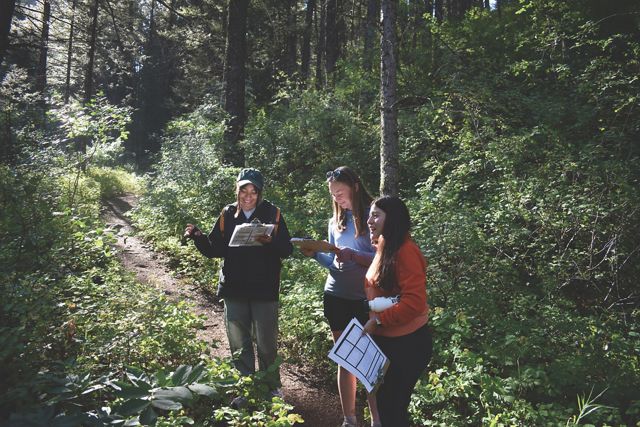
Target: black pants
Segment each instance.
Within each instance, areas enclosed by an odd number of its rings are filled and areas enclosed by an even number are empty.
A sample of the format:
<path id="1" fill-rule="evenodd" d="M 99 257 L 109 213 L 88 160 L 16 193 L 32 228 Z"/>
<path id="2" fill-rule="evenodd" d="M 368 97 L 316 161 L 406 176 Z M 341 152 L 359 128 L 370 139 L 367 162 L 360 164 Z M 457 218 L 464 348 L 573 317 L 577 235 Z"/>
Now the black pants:
<path id="1" fill-rule="evenodd" d="M 379 413 L 383 427 L 409 427 L 409 421 L 408 408 L 413 390 L 419 378 L 426 368 L 431 358 L 432 352 L 432 336 L 428 324 L 410 334 L 398 337 L 390 337 L 374 336 L 374 340 L 390 360 L 390 365 L 384 377 L 384 381 L 377 390 L 376 397 Z"/>

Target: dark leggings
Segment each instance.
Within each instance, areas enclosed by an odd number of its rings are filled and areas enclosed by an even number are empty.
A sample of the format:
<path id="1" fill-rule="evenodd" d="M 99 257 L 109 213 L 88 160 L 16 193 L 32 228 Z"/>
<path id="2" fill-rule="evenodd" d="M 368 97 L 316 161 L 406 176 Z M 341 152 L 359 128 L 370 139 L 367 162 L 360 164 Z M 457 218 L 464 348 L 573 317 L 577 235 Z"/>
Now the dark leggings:
<path id="1" fill-rule="evenodd" d="M 375 341 L 383 352 L 390 359 L 390 364 L 383 381 L 376 393 L 376 398 L 381 421 L 383 427 L 409 427 L 409 421 L 408 408 L 413 390 L 419 378 L 426 368 L 432 355 L 432 336 L 428 324 L 409 334 L 398 337 L 373 336 Z"/>

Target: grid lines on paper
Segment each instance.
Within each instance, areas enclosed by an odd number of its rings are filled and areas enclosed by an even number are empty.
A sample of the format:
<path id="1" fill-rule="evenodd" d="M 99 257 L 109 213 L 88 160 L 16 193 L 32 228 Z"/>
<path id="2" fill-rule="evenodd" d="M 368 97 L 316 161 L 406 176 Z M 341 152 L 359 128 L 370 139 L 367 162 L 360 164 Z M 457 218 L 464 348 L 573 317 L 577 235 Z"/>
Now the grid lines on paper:
<path id="1" fill-rule="evenodd" d="M 339 347 L 335 348 L 335 353 L 367 379 L 371 383 L 375 383 L 383 360 L 383 356 L 377 349 L 372 352 L 371 349 L 376 347 L 372 344 L 370 337 L 362 334 L 362 330 L 355 325 L 351 325 L 344 340 Z"/>

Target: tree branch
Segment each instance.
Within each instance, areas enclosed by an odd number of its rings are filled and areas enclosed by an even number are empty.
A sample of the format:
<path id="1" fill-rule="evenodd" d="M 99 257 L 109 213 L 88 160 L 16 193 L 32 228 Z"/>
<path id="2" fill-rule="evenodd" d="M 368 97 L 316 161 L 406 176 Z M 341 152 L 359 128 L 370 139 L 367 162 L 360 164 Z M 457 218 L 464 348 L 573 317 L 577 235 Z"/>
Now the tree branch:
<path id="1" fill-rule="evenodd" d="M 180 17 L 186 19 L 187 17 L 181 14 L 176 10 L 162 0 L 156 0 L 157 2 L 166 8 L 171 12 Z"/>

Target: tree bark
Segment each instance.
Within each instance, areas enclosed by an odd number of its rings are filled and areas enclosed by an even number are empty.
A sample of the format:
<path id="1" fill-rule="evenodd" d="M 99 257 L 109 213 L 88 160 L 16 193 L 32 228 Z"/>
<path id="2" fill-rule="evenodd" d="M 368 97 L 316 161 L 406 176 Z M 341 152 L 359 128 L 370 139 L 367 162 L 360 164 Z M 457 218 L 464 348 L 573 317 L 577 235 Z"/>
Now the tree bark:
<path id="1" fill-rule="evenodd" d="M 245 84 L 247 48 L 246 36 L 247 26 L 247 12 L 249 0 L 229 0 L 227 34 L 225 54 L 225 68 L 224 72 L 225 88 L 225 95 L 224 108 L 229 117 L 227 121 L 224 137 L 223 161 L 236 166 L 244 166 L 244 155 L 238 143 L 243 139 L 245 120 Z"/>
<path id="2" fill-rule="evenodd" d="M 9 37 L 11 26 L 12 19 L 15 8 L 16 0 L 4 0 L 0 2 L 0 64 L 1 64 L 8 48 L 9 42 Z"/>
<path id="3" fill-rule="evenodd" d="M 443 5 L 444 0 L 433 0 L 435 1 L 434 6 L 434 15 L 437 21 L 438 22 L 442 22 L 444 17 L 444 3 Z"/>
<path id="4" fill-rule="evenodd" d="M 36 75 L 36 91 L 40 93 L 43 100 L 45 94 L 47 79 L 47 66 L 48 48 L 49 34 L 51 10 L 51 6 L 49 0 L 44 0 L 42 18 L 42 26 L 40 42 L 39 57 L 38 65 Z"/>
<path id="5" fill-rule="evenodd" d="M 316 87 L 319 91 L 324 87 L 324 68 L 323 64 L 324 60 L 324 55 L 326 43 L 326 24 L 326 0 L 321 0 L 320 9 L 320 21 L 318 27 L 318 38 L 316 56 Z"/>
<path id="6" fill-rule="evenodd" d="M 334 82 L 334 73 L 338 57 L 339 44 L 337 30 L 338 32 L 337 21 L 337 4 L 338 0 L 326 0 L 325 33 L 325 38 L 326 42 L 325 47 L 325 68 L 327 80 L 331 86 Z"/>
<path id="7" fill-rule="evenodd" d="M 301 74 L 303 82 L 307 82 L 310 74 L 311 50 L 311 38 L 313 26 L 313 18 L 316 1 L 314 0 L 307 0 L 306 4 L 305 21 L 301 57 Z"/>
<path id="8" fill-rule="evenodd" d="M 289 77 L 291 77 L 297 72 L 297 33 L 296 28 L 297 24 L 296 15 L 296 0 L 290 0 L 286 11 L 287 15 L 286 44 L 286 53 L 287 57 L 286 62 L 286 72 Z"/>
<path id="9" fill-rule="evenodd" d="M 71 12 L 70 25 L 68 45 L 66 70 L 65 87 L 64 103 L 67 104 L 69 100 L 70 96 L 71 74 L 72 62 L 73 42 L 75 27 L 75 13 L 77 4 L 77 0 L 73 0 L 71 8 Z"/>
<path id="10" fill-rule="evenodd" d="M 87 64 L 85 72 L 84 91 L 84 102 L 88 103 L 94 95 L 93 78 L 94 66 L 96 47 L 99 4 L 99 0 L 94 0 L 90 12 L 91 21 L 90 30 L 90 35 Z"/>
<path id="11" fill-rule="evenodd" d="M 380 7 L 379 0 L 367 0 L 367 9 L 364 40 L 363 63 L 364 70 L 368 72 L 371 71 L 374 54 L 374 49 L 373 51 L 376 31 L 378 27 L 379 15 Z"/>
<path id="12" fill-rule="evenodd" d="M 398 0 L 382 0 L 381 6 L 382 14 L 381 59 L 381 136 L 380 159 L 380 195 L 397 195 L 399 184 L 399 153 L 397 111 L 397 78 L 396 73 L 397 61 L 395 56 L 397 41 L 396 30 L 395 26 Z"/>

